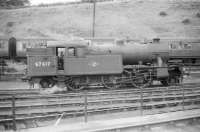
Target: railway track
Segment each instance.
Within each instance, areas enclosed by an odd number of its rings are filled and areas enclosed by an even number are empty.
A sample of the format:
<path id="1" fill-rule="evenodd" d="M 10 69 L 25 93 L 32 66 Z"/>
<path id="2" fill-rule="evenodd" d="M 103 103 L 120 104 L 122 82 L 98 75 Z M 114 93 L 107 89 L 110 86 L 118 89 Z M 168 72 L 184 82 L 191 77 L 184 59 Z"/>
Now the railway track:
<path id="1" fill-rule="evenodd" d="M 42 94 L 29 94 L 31 95 L 17 93 L 16 91 L 9 95 L 4 95 L 0 100 L 0 124 L 5 125 L 6 123 L 10 123 L 15 119 L 17 123 L 24 123 L 27 121 L 44 120 L 55 119 L 59 116 L 68 117 L 81 116 L 87 114 L 96 114 L 108 112 L 114 113 L 112 112 L 133 111 L 133 110 L 145 114 L 151 114 L 167 112 L 172 111 L 177 111 L 185 109 L 196 109 L 200 108 L 199 103 L 200 105 L 200 86 L 197 84 L 188 84 L 183 86 L 163 87 L 157 87 L 145 89 L 124 89 L 116 90 L 108 91 L 110 90 L 98 91 L 82 92 L 78 92 L 76 93 L 70 92 L 66 94 L 40 95 Z M 13 108 L 13 104 L 11 102 L 12 97 L 10 95 L 15 95 L 15 101 L 14 103 L 15 107 Z M 13 110 L 16 112 L 13 119 Z"/>

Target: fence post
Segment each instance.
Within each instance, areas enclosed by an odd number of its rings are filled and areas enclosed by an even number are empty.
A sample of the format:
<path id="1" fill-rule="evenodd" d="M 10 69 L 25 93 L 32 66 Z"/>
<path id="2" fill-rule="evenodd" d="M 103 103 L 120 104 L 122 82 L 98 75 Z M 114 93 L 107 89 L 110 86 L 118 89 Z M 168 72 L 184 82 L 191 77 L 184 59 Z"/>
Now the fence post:
<path id="1" fill-rule="evenodd" d="M 3 58 L 1 56 L 0 61 L 0 67 L 1 65 L 0 74 L 0 81 L 2 78 L 3 73 L 4 75 L 4 69 Z"/>
<path id="2" fill-rule="evenodd" d="M 140 111 L 141 117 L 143 114 L 143 87 L 140 87 L 140 104 L 141 102 Z"/>
<path id="3" fill-rule="evenodd" d="M 184 105 L 185 101 L 184 97 L 185 99 L 184 86 L 182 82 L 181 81 L 182 93 L 182 108 L 183 112 L 185 109 Z"/>
<path id="4" fill-rule="evenodd" d="M 2 61 L 1 63 L 2 60 L 0 56 L 0 67 L 1 65 L 0 74 L 0 80 L 1 80 L 2 68 Z"/>
<path id="5" fill-rule="evenodd" d="M 88 120 L 87 107 L 88 103 L 87 98 L 87 91 L 84 91 L 84 120 L 86 124 Z"/>
<path id="6" fill-rule="evenodd" d="M 16 120 L 15 116 L 16 118 L 15 107 L 15 96 L 13 94 L 12 99 L 12 111 L 13 125 L 13 130 L 16 131 L 17 130 L 16 125 Z"/>

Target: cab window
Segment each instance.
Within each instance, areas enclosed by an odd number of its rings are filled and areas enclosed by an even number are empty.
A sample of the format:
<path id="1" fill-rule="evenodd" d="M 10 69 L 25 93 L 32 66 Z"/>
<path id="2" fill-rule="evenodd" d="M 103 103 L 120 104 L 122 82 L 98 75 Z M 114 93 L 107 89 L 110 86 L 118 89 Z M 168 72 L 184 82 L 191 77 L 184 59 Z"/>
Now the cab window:
<path id="1" fill-rule="evenodd" d="M 69 47 L 68 50 L 68 56 L 71 57 L 75 57 L 76 55 L 76 48 L 72 47 Z"/>
<path id="2" fill-rule="evenodd" d="M 64 56 L 65 52 L 65 48 L 64 47 L 61 47 L 57 48 L 57 56 L 62 57 Z"/>

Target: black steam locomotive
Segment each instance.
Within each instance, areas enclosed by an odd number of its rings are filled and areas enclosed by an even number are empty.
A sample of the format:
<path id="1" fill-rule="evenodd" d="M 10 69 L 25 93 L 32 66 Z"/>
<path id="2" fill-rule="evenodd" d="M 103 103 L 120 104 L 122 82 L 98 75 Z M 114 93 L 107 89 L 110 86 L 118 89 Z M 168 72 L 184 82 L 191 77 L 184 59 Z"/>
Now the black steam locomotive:
<path id="1" fill-rule="evenodd" d="M 164 86 L 181 82 L 183 74 L 183 67 L 187 65 L 198 65 L 200 61 L 200 45 L 199 41 L 174 41 L 155 39 L 146 43 L 143 43 L 132 40 L 125 40 L 117 41 L 114 43 L 89 43 L 85 44 L 73 43 L 68 43 L 62 42 L 61 44 L 57 45 L 48 46 L 48 48 L 35 48 L 27 49 L 27 65 L 28 63 L 27 78 L 31 84 L 36 84 L 40 87 L 45 88 L 53 87 L 54 85 L 58 85 L 61 87 L 65 87 L 72 90 L 79 90 L 88 87 L 102 86 L 113 89 L 126 85 L 131 85 L 137 87 L 143 87 L 151 85 L 154 80 L 160 81 Z"/>

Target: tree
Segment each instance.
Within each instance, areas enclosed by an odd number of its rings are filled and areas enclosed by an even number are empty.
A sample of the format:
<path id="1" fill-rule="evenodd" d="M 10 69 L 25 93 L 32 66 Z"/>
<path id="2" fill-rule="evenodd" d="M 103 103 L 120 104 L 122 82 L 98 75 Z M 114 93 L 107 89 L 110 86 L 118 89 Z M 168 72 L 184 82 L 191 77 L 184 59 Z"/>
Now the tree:
<path id="1" fill-rule="evenodd" d="M 30 4 L 29 0 L 0 0 L 0 6 L 3 7 L 20 7 L 25 6 Z"/>

